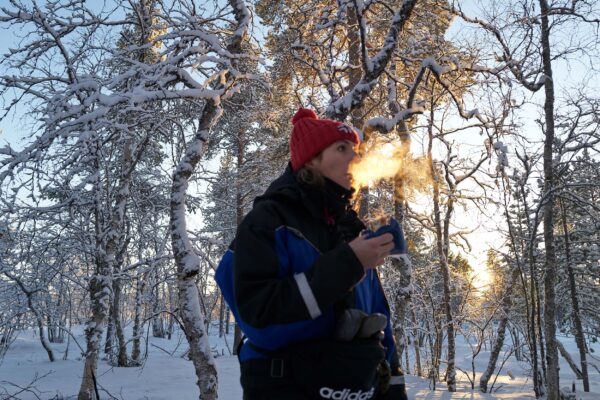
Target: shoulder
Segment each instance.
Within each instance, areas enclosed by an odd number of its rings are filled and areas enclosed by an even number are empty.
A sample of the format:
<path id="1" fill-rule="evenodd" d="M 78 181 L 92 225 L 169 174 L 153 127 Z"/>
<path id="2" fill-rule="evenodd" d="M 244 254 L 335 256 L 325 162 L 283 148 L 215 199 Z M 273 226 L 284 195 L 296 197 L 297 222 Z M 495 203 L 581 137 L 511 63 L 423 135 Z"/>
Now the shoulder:
<path id="1" fill-rule="evenodd" d="M 283 204 L 279 201 L 271 199 L 266 199 L 256 203 L 248 214 L 243 219 L 238 227 L 236 236 L 231 248 L 237 251 L 244 249 L 250 251 L 254 251 L 263 244 L 268 243 L 278 243 L 278 238 L 281 239 L 280 232 L 287 232 L 283 228 L 297 225 L 293 221 L 297 221 L 299 217 L 298 212 L 291 210 L 288 205 Z"/>
<path id="2" fill-rule="evenodd" d="M 240 227 L 249 228 L 247 227 L 267 229 L 275 229 L 284 224 L 284 215 L 288 213 L 289 211 L 286 206 L 282 201 L 275 199 L 265 199 L 256 203 L 250 211 L 241 222 Z"/>

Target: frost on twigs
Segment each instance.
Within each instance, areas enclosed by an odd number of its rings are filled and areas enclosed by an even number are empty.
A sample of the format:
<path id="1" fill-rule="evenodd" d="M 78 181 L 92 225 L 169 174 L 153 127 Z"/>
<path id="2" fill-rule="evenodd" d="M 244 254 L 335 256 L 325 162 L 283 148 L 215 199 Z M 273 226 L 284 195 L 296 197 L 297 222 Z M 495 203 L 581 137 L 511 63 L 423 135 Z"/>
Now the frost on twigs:
<path id="1" fill-rule="evenodd" d="M 12 111 L 22 109 L 32 123 L 22 129 L 30 136 L 21 148 L 2 146 L 0 153 L 0 190 L 12 194 L 7 200 L 14 209 L 27 210 L 25 220 L 46 217 L 50 232 L 58 232 L 62 243 L 63 231 L 76 231 L 78 242 L 61 249 L 65 258 L 76 252 L 77 263 L 87 266 L 80 275 L 91 275 L 89 292 L 92 315 L 88 325 L 88 347 L 80 398 L 94 398 L 93 383 L 103 329 L 113 306 L 118 293 L 113 275 L 119 276 L 124 263 L 130 258 L 130 230 L 137 230 L 130 209 L 147 207 L 145 220 L 169 207 L 169 197 L 159 190 L 169 188 L 168 175 L 154 174 L 149 183 L 140 178 L 140 173 L 159 170 L 169 163 L 169 146 L 179 165 L 172 179 L 173 231 L 174 254 L 185 276 L 194 276 L 200 263 L 189 242 L 185 228 L 185 204 L 188 181 L 201 157 L 209 131 L 221 114 L 221 101 L 239 88 L 239 83 L 249 78 L 236 67 L 240 60 L 256 57 L 240 51 L 242 41 L 246 40 L 251 14 L 243 1 L 231 0 L 228 6 L 211 7 L 205 2 L 194 0 L 174 2 L 167 7 L 157 1 L 113 2 L 111 6 L 92 6 L 86 1 L 57 0 L 50 2 L 10 2 L 0 8 L 0 24 L 24 35 L 24 39 L 0 61 L 1 120 Z M 212 398 L 206 392 L 214 383 L 201 385 L 202 398 Z M 163 204 L 148 206 L 148 197 L 154 201 L 162 195 Z M 64 223 L 64 219 L 77 222 L 75 227 Z M 56 256 L 58 260 L 58 264 L 71 264 Z"/>
<path id="2" fill-rule="evenodd" d="M 349 90 L 347 94 L 338 98 L 331 102 L 327 109 L 326 113 L 328 117 L 340 120 L 344 120 L 351 111 L 361 107 L 364 101 L 376 84 L 378 79 L 383 73 L 386 67 L 389 63 L 398 45 L 398 38 L 411 14 L 417 1 L 415 0 L 405 0 L 402 5 L 394 13 L 382 45 L 373 57 L 370 57 L 366 50 L 367 46 L 366 39 L 364 35 L 365 30 L 365 21 L 361 6 L 356 11 L 356 15 L 360 22 L 361 31 L 362 63 L 362 68 L 360 80 Z"/>

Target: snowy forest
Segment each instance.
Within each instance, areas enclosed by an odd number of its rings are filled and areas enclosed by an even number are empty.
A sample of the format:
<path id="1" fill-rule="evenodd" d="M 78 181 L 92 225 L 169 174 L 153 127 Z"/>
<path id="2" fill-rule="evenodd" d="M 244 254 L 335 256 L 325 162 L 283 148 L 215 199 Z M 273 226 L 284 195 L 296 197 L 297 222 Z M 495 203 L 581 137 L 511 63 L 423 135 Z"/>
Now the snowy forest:
<path id="1" fill-rule="evenodd" d="M 214 271 L 253 201 L 288 165 L 291 118 L 300 106 L 311 108 L 321 117 L 347 122 L 364 133 L 360 161 L 354 166 L 355 208 L 363 220 L 393 216 L 403 225 L 410 260 L 388 259 L 378 270 L 392 311 L 393 327 L 410 398 L 507 398 L 600 399 L 600 391 L 600 201 L 600 2 L 587 0 L 0 0 L 0 399 L 242 399 L 235 348 L 242 335 L 214 280 Z"/>

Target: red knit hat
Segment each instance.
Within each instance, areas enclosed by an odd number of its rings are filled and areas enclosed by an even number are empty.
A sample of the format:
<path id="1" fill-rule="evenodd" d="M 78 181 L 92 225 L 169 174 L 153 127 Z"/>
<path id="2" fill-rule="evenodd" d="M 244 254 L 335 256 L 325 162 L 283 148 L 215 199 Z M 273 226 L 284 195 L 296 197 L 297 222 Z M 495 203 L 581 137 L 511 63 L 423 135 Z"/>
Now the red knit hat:
<path id="1" fill-rule="evenodd" d="M 300 108 L 292 119 L 293 127 L 292 134 L 289 142 L 291 158 L 292 171 L 296 171 L 320 152 L 333 143 L 340 140 L 347 140 L 357 144 L 361 141 L 355 129 L 350 126 L 340 122 L 326 119 L 319 119 L 313 110 L 304 108 Z"/>

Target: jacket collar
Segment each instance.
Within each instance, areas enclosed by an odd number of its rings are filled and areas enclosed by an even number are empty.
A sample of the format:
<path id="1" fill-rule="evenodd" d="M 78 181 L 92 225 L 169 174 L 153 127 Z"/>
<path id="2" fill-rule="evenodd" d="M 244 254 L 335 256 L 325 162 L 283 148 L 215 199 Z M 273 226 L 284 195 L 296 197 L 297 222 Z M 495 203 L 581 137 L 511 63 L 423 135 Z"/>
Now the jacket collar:
<path id="1" fill-rule="evenodd" d="M 263 195 L 256 198 L 254 204 L 269 199 L 277 199 L 299 203 L 308 209 L 310 213 L 318 219 L 327 222 L 328 218 L 333 218 L 336 222 L 350 207 L 350 200 L 354 190 L 349 190 L 326 178 L 323 186 L 319 187 L 312 185 L 308 185 L 298 181 L 297 177 L 297 173 L 293 172 L 289 163 L 283 174 L 271 183 Z"/>
<path id="2" fill-rule="evenodd" d="M 314 217 L 335 229 L 344 240 L 353 240 L 365 227 L 355 211 L 351 208 L 350 203 L 353 191 L 345 188 L 326 178 L 324 187 L 317 187 L 301 183 L 297 179 L 297 174 L 292 171 L 289 163 L 283 174 L 274 181 L 270 185 L 263 195 L 256 198 L 254 204 L 265 200 L 274 199 L 280 201 L 293 203 L 299 207 L 304 207 Z"/>

